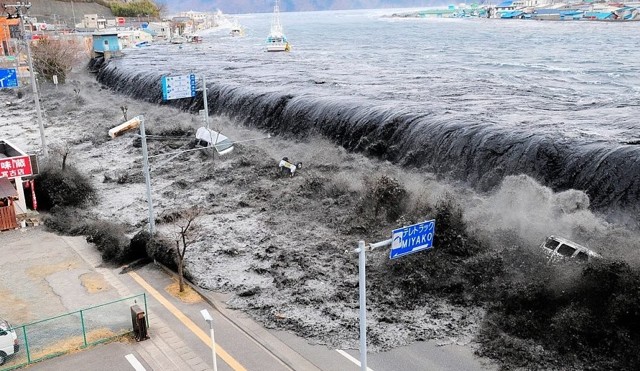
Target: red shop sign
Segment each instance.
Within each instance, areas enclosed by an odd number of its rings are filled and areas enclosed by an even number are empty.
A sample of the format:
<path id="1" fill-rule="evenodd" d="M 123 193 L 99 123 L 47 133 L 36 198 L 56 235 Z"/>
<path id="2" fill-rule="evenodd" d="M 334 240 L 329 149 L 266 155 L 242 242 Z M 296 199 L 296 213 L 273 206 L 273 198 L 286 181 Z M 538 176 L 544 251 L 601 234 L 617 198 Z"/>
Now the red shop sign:
<path id="1" fill-rule="evenodd" d="M 33 174 L 32 169 L 30 158 L 29 156 L 18 156 L 16 157 L 0 158 L 0 178 L 12 178 L 19 177 L 28 176 Z"/>

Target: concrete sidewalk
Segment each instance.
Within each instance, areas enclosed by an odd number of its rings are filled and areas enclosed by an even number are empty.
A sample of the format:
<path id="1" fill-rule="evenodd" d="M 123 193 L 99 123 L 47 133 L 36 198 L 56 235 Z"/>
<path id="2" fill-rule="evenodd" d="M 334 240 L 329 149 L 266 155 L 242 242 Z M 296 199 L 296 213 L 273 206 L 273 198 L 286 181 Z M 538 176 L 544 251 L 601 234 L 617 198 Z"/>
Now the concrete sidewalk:
<path id="1" fill-rule="evenodd" d="M 0 292 L 5 292 L 0 302 L 4 304 L 0 311 L 0 317 L 6 316 L 15 324 L 28 323 L 45 318 L 140 294 L 146 291 L 128 275 L 120 275 L 121 269 L 104 266 L 98 251 L 82 237 L 61 236 L 48 232 L 41 226 L 1 233 L 2 243 L 0 252 L 5 258 L 6 267 L 0 275 Z M 149 328 L 149 340 L 110 347 L 118 350 L 127 349 L 139 357 L 147 370 L 212 370 L 210 347 L 199 340 L 174 315 L 165 313 L 166 309 L 147 293 Z M 242 312 L 228 309 L 225 303 L 228 296 L 207 291 L 190 285 L 205 300 L 198 307 L 206 308 L 223 317 L 237 329 L 234 336 L 238 336 L 238 342 L 249 341 L 246 346 L 237 345 L 252 350 L 251 354 L 243 353 L 241 348 L 231 348 L 240 357 L 253 357 L 257 352 L 274 361 L 277 370 L 306 370 L 313 371 L 321 370 Z M 165 291 L 168 281 L 175 277 L 174 273 L 161 266 L 142 267 L 137 272 L 151 287 L 171 301 L 178 311 L 190 314 L 192 320 L 200 319 L 195 307 L 174 298 Z M 73 364 L 83 358 L 90 364 L 99 358 L 88 355 L 100 345 L 66 356 L 58 357 L 55 362 L 44 361 L 32 365 L 37 369 L 66 369 L 64 363 Z M 97 277 L 102 289 L 91 293 L 84 280 L 86 276 Z M 256 369 L 256 359 L 250 360 L 239 358 L 240 363 L 245 361 Z M 95 354 L 107 352 L 102 349 L 96 350 Z M 24 348 L 18 355 L 25 357 Z M 229 369 L 229 365 L 223 364 L 222 369 Z M 158 315 L 159 311 L 165 311 L 163 316 Z M 198 325 L 205 326 L 200 320 Z"/>
<path id="2" fill-rule="evenodd" d="M 211 369 L 210 365 L 206 363 L 196 354 L 190 348 L 171 328 L 168 324 L 161 320 L 158 316 L 149 315 L 149 339 L 132 344 L 132 349 L 136 351 L 152 369 L 157 371 L 192 370 L 198 371 Z M 111 268 L 104 268 L 98 251 L 83 240 L 62 236 L 63 240 L 85 261 L 104 277 L 107 282 L 123 297 L 129 297 L 143 290 L 141 289 L 134 293 L 130 288 L 124 285 Z"/>

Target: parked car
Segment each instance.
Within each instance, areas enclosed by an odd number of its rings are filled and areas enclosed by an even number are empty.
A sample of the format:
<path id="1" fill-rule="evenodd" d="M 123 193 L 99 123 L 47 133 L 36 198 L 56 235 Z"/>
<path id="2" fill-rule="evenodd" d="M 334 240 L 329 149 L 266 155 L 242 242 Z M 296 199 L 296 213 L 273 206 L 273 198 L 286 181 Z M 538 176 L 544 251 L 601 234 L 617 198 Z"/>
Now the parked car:
<path id="1" fill-rule="evenodd" d="M 602 256 L 586 247 L 567 239 L 555 236 L 548 236 L 541 246 L 550 257 L 550 261 L 566 258 L 573 258 L 582 261 L 588 261 L 597 258 L 602 258 Z"/>
<path id="2" fill-rule="evenodd" d="M 11 326 L 7 321 L 0 318 L 0 365 L 3 365 L 6 361 L 7 357 L 12 355 L 18 351 L 19 347 L 16 333 Z"/>

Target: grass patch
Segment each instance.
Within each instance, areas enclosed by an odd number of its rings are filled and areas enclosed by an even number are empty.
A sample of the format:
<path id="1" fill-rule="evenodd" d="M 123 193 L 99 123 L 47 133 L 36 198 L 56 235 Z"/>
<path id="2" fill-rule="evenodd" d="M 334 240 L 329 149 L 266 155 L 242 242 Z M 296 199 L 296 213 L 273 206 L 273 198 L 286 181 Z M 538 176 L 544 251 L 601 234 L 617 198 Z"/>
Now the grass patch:
<path id="1" fill-rule="evenodd" d="M 30 277 L 38 279 L 43 279 L 50 275 L 60 271 L 67 270 L 71 270 L 76 269 L 80 267 L 79 261 L 75 260 L 66 260 L 56 263 L 49 264 L 43 265 L 38 265 L 29 267 L 26 272 Z"/>
<path id="2" fill-rule="evenodd" d="M 79 277 L 82 285 L 84 286 L 88 293 L 92 294 L 102 292 L 110 289 L 111 287 L 104 279 L 104 278 L 101 274 L 94 272 L 90 272 L 92 273 L 87 273 L 83 274 Z"/>
<path id="3" fill-rule="evenodd" d="M 202 297 L 187 284 L 185 283 L 183 292 L 179 292 L 179 284 L 178 280 L 174 279 L 174 282 L 164 289 L 171 295 L 177 298 L 183 302 L 191 304 L 198 303 L 203 301 Z"/>

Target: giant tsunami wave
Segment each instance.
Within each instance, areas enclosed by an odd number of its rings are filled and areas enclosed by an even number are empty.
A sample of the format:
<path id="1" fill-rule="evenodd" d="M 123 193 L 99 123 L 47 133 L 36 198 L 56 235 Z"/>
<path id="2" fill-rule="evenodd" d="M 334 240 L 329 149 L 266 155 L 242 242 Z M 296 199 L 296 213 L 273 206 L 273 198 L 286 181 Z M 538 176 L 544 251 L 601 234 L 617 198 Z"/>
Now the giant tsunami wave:
<path id="1" fill-rule="evenodd" d="M 498 20 L 390 20 L 379 16 L 384 11 L 285 13 L 282 21 L 294 49 L 291 53 L 264 53 L 263 48 L 271 15 L 245 15 L 239 20 L 249 30 L 246 38 L 233 38 L 223 29 L 204 36 L 203 44 L 178 46 L 162 44 L 126 52 L 125 57 L 104 62 L 98 71 L 97 80 L 119 92 L 161 104 L 169 104 L 193 111 L 203 108 L 202 96 L 162 103 L 160 76 L 193 73 L 207 77 L 208 107 L 213 114 L 225 114 L 246 125 L 284 136 L 322 135 L 349 150 L 465 182 L 478 190 L 489 191 L 507 175 L 526 174 L 557 191 L 572 189 L 584 190 L 590 198 L 592 207 L 607 214 L 630 213 L 635 224 L 640 206 L 640 151 L 637 116 L 640 69 L 637 64 L 640 51 L 633 43 L 616 42 L 639 31 L 640 21 L 616 25 L 593 22 L 502 22 Z"/>
<path id="2" fill-rule="evenodd" d="M 287 94 L 273 92 L 255 93 L 246 87 L 208 83 L 208 104 L 211 113 L 227 115 L 247 125 L 277 134 L 303 136 L 313 133 L 320 133 L 346 149 L 393 162 L 403 166 L 446 175 L 463 181 L 480 190 L 489 190 L 500 182 L 505 175 L 526 174 L 556 190 L 576 189 L 585 191 L 589 195 L 593 207 L 602 211 L 617 209 L 635 213 L 640 210 L 640 146 L 627 144 L 593 143 L 585 144 L 575 140 L 570 141 L 530 132 L 516 132 L 484 123 L 453 121 L 435 113 L 419 114 L 397 109 L 392 105 L 377 107 L 366 102 L 346 101 L 342 98 L 320 98 L 293 93 Z M 148 72 L 132 73 L 108 63 L 98 73 L 98 80 L 115 90 L 143 100 L 162 103 L 162 96 L 160 82 L 161 74 Z M 195 112 L 203 108 L 202 93 L 194 98 L 171 103 Z"/>

